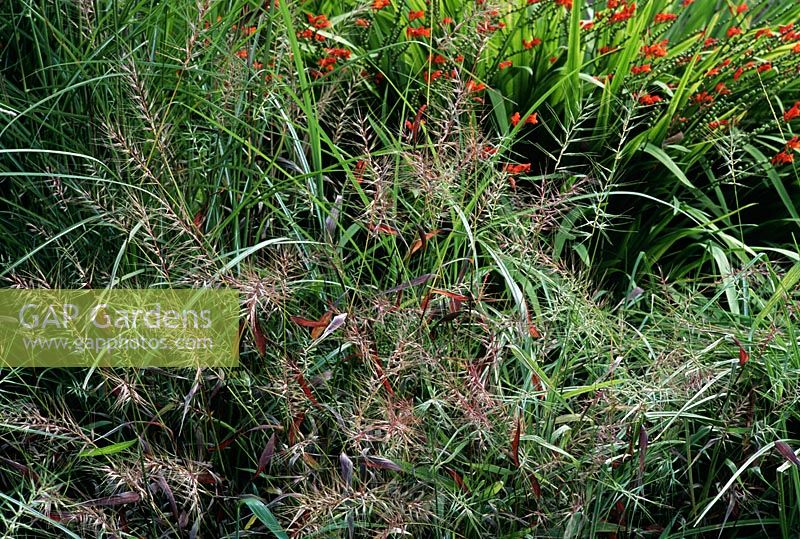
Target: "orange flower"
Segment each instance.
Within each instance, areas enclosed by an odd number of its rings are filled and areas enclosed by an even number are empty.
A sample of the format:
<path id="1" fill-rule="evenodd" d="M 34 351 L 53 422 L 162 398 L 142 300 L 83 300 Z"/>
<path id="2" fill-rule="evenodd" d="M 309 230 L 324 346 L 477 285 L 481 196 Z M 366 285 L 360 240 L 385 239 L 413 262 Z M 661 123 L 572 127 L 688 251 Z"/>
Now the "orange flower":
<path id="1" fill-rule="evenodd" d="M 533 38 L 530 40 L 525 40 L 523 37 L 523 45 L 526 49 L 530 49 L 542 43 L 542 40 L 539 38 Z"/>
<path id="2" fill-rule="evenodd" d="M 635 75 L 638 74 L 651 72 L 651 64 L 644 64 L 640 66 L 633 66 L 631 69 L 631 73 Z"/>
<path id="3" fill-rule="evenodd" d="M 521 117 L 519 112 L 515 112 L 510 118 L 512 125 L 516 127 L 520 121 Z"/>
<path id="4" fill-rule="evenodd" d="M 610 19 L 610 23 L 617 23 L 626 21 L 633 17 L 635 13 L 636 7 L 636 3 L 632 3 L 629 5 L 625 6 L 619 11 L 613 14 Z"/>
<path id="5" fill-rule="evenodd" d="M 512 66 L 513 64 L 513 62 L 509 60 L 505 61 L 501 61 L 498 65 L 499 69 L 502 70 Z"/>
<path id="6" fill-rule="evenodd" d="M 237 57 L 243 59 L 247 59 L 249 53 L 248 52 L 246 49 L 242 49 L 238 51 L 237 50 L 236 55 Z"/>
<path id="7" fill-rule="evenodd" d="M 758 39 L 764 36 L 770 37 L 772 36 L 772 32 L 770 28 L 762 28 L 757 31 L 754 38 Z"/>
<path id="8" fill-rule="evenodd" d="M 448 17 L 444 17 L 441 21 L 441 24 L 444 25 L 448 25 L 453 23 L 454 22 L 452 18 Z"/>
<path id="9" fill-rule="evenodd" d="M 514 175 L 517 174 L 521 174 L 525 173 L 530 172 L 531 168 L 531 163 L 517 164 L 507 163 L 504 169 L 506 173 Z"/>
<path id="10" fill-rule="evenodd" d="M 771 163 L 774 165 L 789 164 L 794 161 L 794 153 L 789 153 L 785 151 L 781 151 L 772 158 Z"/>
<path id="11" fill-rule="evenodd" d="M 736 7 L 736 14 L 740 14 L 746 12 L 748 9 L 748 7 L 746 3 L 743 3 Z"/>
<path id="12" fill-rule="evenodd" d="M 347 49 L 341 48 L 326 48 L 325 50 L 328 55 L 334 57 L 334 58 L 349 59 L 351 55 L 351 51 Z"/>
<path id="13" fill-rule="evenodd" d="M 538 117 L 538 113 L 534 113 L 532 114 L 527 116 L 526 121 L 525 119 L 525 124 L 534 125 L 538 124 L 539 122 Z"/>
<path id="14" fill-rule="evenodd" d="M 800 101 L 798 101 L 787 111 L 784 114 L 784 121 L 789 122 L 798 117 L 800 117 Z"/>
<path id="15" fill-rule="evenodd" d="M 742 34 L 742 30 L 740 28 L 736 27 L 732 27 L 727 30 L 726 34 L 728 38 L 731 38 L 738 35 Z"/>
<path id="16" fill-rule="evenodd" d="M 391 5 L 391 4 L 390 0 L 373 0 L 371 8 L 376 11 L 382 9 Z"/>
<path id="17" fill-rule="evenodd" d="M 693 101 L 698 104 L 711 104 L 714 102 L 714 98 L 706 91 L 702 91 L 694 95 L 692 98 Z"/>
<path id="18" fill-rule="evenodd" d="M 441 77 L 443 73 L 442 72 L 441 70 L 435 70 L 430 73 L 430 75 L 426 70 L 423 74 L 423 78 L 425 82 L 432 82 Z"/>
<path id="19" fill-rule="evenodd" d="M 408 27 L 406 31 L 408 38 L 417 37 L 430 37 L 431 33 L 431 28 L 421 27 L 416 28 Z"/>
<path id="20" fill-rule="evenodd" d="M 638 99 L 641 104 L 648 106 L 653 105 L 662 101 L 662 97 L 648 94 L 643 94 Z"/>
<path id="21" fill-rule="evenodd" d="M 659 24 L 673 21 L 677 19 L 677 15 L 669 13 L 658 13 L 654 19 L 654 24 Z"/>
<path id="22" fill-rule="evenodd" d="M 357 18 L 355 21 L 356 26 L 366 28 L 370 26 L 370 21 L 367 20 L 362 18 Z"/>
<path id="23" fill-rule="evenodd" d="M 713 121 L 708 124 L 709 129 L 713 130 L 723 126 L 727 126 L 729 124 L 729 120 L 725 119 L 723 120 Z"/>
<path id="24" fill-rule="evenodd" d="M 483 90 L 487 87 L 484 83 L 471 80 L 469 80 L 466 84 L 466 90 L 469 92 L 478 92 Z"/>
<path id="25" fill-rule="evenodd" d="M 307 18 L 310 25 L 311 25 L 315 28 L 320 29 L 326 28 L 331 26 L 330 22 L 324 14 L 320 15 L 315 15 L 307 14 Z"/>
<path id="26" fill-rule="evenodd" d="M 792 48 L 792 52 L 795 53 L 800 53 L 800 43 L 798 43 Z"/>
<path id="27" fill-rule="evenodd" d="M 662 40 L 661 42 L 650 45 L 646 45 L 642 47 L 642 51 L 646 58 L 657 57 L 663 57 L 667 55 L 667 51 L 666 46 L 668 44 L 668 40 Z"/>
<path id="28" fill-rule="evenodd" d="M 796 135 L 786 142 L 786 148 L 787 150 L 791 150 L 800 149 L 800 137 Z"/>
<path id="29" fill-rule="evenodd" d="M 409 22 L 418 19 L 423 19 L 425 15 L 425 14 L 424 10 L 421 10 L 417 11 L 409 11 L 408 16 L 408 18 Z"/>

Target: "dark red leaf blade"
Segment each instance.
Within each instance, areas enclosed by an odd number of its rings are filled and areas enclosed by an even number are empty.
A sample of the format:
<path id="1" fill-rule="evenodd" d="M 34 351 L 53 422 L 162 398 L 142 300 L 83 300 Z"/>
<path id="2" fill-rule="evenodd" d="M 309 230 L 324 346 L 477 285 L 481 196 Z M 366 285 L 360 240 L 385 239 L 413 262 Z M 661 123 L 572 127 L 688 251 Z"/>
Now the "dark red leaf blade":
<path id="1" fill-rule="evenodd" d="M 265 471 L 274 454 L 275 447 L 276 441 L 276 436 L 273 432 L 259 458 L 258 467 L 253 477 L 254 480 L 257 477 L 263 472 Z"/>
<path id="2" fill-rule="evenodd" d="M 521 421 L 518 415 L 516 422 L 516 428 L 513 436 L 511 448 L 511 458 L 513 463 L 515 467 L 519 468 L 519 448 L 521 432 Z"/>
<path id="3" fill-rule="evenodd" d="M 795 453 L 793 449 L 789 445 L 784 442 L 779 440 L 775 442 L 775 447 L 781 454 L 785 458 L 792 463 L 799 467 L 800 467 L 800 459 Z"/>

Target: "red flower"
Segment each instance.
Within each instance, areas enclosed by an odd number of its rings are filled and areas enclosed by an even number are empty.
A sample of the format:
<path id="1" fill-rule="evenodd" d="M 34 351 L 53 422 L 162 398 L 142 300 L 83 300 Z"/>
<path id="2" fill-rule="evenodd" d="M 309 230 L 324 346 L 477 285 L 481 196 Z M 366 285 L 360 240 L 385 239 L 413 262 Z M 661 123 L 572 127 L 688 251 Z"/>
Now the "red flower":
<path id="1" fill-rule="evenodd" d="M 787 111 L 784 114 L 784 122 L 790 122 L 795 118 L 800 117 L 800 101 L 798 101 Z"/>
<path id="2" fill-rule="evenodd" d="M 512 125 L 516 127 L 520 121 L 521 117 L 519 112 L 515 112 L 510 118 Z"/>
<path id="3" fill-rule="evenodd" d="M 736 27 L 732 27 L 728 29 L 726 33 L 728 38 L 731 38 L 738 35 L 742 34 L 742 30 L 740 28 Z"/>
<path id="4" fill-rule="evenodd" d="M 770 28 L 762 28 L 757 31 L 754 38 L 758 39 L 764 36 L 770 37 L 772 36 L 772 32 Z"/>
<path id="5" fill-rule="evenodd" d="M 792 52 L 795 53 L 800 53 L 800 43 L 798 43 L 792 48 Z"/>
<path id="6" fill-rule="evenodd" d="M 606 54 L 611 52 L 615 52 L 620 49 L 617 49 L 611 46 L 605 45 L 607 46 L 603 46 L 598 49 L 598 53 L 602 55 L 602 54 Z"/>
<path id="7" fill-rule="evenodd" d="M 638 74 L 643 73 L 647 73 L 651 72 L 651 64 L 644 64 L 640 66 L 633 66 L 631 69 L 631 73 L 635 75 Z"/>
<path id="8" fill-rule="evenodd" d="M 794 153 L 789 153 L 785 151 L 781 151 L 772 158 L 771 163 L 774 165 L 789 164 L 794 161 Z"/>
<path id="9" fill-rule="evenodd" d="M 453 19 L 449 17 L 446 17 L 441 20 L 441 24 L 446 25 L 452 24 L 453 23 Z"/>
<path id="10" fill-rule="evenodd" d="M 581 21 L 580 26 L 581 30 L 587 30 L 587 31 L 592 29 L 594 25 L 594 21 L 588 20 L 590 21 Z"/>
<path id="11" fill-rule="evenodd" d="M 310 25 L 311 25 L 315 28 L 320 29 L 326 28 L 331 26 L 330 22 L 325 15 L 315 15 L 307 14 L 307 18 Z"/>
<path id="12" fill-rule="evenodd" d="M 727 86 L 722 82 L 721 82 L 716 85 L 715 90 L 719 95 L 727 95 L 731 94 L 731 90 L 727 88 Z"/>
<path id="13" fill-rule="evenodd" d="M 781 35 L 785 35 L 791 32 L 794 26 L 794 23 L 790 23 L 790 24 L 779 26 L 779 32 Z"/>
<path id="14" fill-rule="evenodd" d="M 727 126 L 729 124 L 729 120 L 725 119 L 723 120 L 713 121 L 708 124 L 709 129 L 713 130 L 723 126 Z"/>
<path id="15" fill-rule="evenodd" d="M 625 6 L 619 11 L 613 14 L 610 19 L 610 23 L 615 23 L 622 22 L 626 21 L 634 16 L 636 8 L 636 3 L 632 3 L 629 5 Z"/>
<path id="16" fill-rule="evenodd" d="M 539 38 L 532 38 L 531 40 L 527 40 L 523 39 L 523 45 L 526 49 L 530 49 L 542 43 L 542 40 Z"/>
<path id="17" fill-rule="evenodd" d="M 372 9 L 377 11 L 389 6 L 391 4 L 390 0 L 373 0 L 372 5 Z"/>
<path id="18" fill-rule="evenodd" d="M 370 21 L 367 20 L 362 18 L 357 18 L 355 21 L 356 26 L 362 27 L 365 28 L 370 26 Z"/>
<path id="19" fill-rule="evenodd" d="M 638 99 L 641 104 L 648 106 L 653 105 L 662 101 L 662 97 L 648 94 L 643 94 Z"/>
<path id="20" fill-rule="evenodd" d="M 757 69 L 758 72 L 761 73 L 768 71 L 772 69 L 772 64 L 768 62 L 759 66 Z"/>
<path id="21" fill-rule="evenodd" d="M 702 91 L 694 95 L 692 98 L 693 101 L 698 104 L 711 104 L 714 102 L 714 98 L 706 91 Z"/>
<path id="22" fill-rule="evenodd" d="M 690 5 L 695 1 L 693 0 L 683 0 L 682 3 L 682 5 L 684 8 L 689 6 Z"/>
<path id="23" fill-rule="evenodd" d="M 440 54 L 435 55 L 435 57 L 433 54 L 429 55 L 429 62 L 435 64 L 441 65 L 446 63 L 446 58 Z"/>
<path id="24" fill-rule="evenodd" d="M 667 51 L 666 46 L 668 44 L 668 40 L 662 40 L 661 42 L 651 45 L 646 45 L 642 47 L 642 51 L 646 58 L 655 57 L 663 57 L 667 55 Z"/>
<path id="25" fill-rule="evenodd" d="M 487 87 L 484 83 L 471 80 L 469 80 L 466 84 L 466 90 L 469 92 L 478 92 L 483 90 Z"/>
<path id="26" fill-rule="evenodd" d="M 710 37 L 704 40 L 704 48 L 709 49 L 707 48 L 712 48 L 718 44 L 719 40 Z"/>
<path id="27" fill-rule="evenodd" d="M 334 58 L 349 59 L 351 55 L 351 51 L 347 49 L 341 48 L 326 48 L 325 50 L 328 55 L 334 57 Z"/>
<path id="28" fill-rule="evenodd" d="M 573 0 L 555 0 L 555 5 L 560 5 L 566 8 L 567 9 L 571 9 L 573 4 Z"/>
<path id="29" fill-rule="evenodd" d="M 426 70 L 423 74 L 423 78 L 425 82 L 432 82 L 441 77 L 442 75 L 442 71 L 440 70 L 435 70 L 430 73 L 430 75 Z"/>
<path id="30" fill-rule="evenodd" d="M 736 14 L 740 14 L 746 12 L 748 9 L 748 7 L 746 3 L 743 3 L 736 7 Z"/>
<path id="31" fill-rule="evenodd" d="M 501 61 L 498 65 L 499 69 L 502 70 L 512 66 L 513 64 L 513 62 L 509 60 L 505 61 Z"/>
<path id="32" fill-rule="evenodd" d="M 408 27 L 406 31 L 408 38 L 417 37 L 430 37 L 431 33 L 431 28 L 421 27 L 416 28 Z"/>
<path id="33" fill-rule="evenodd" d="M 786 142 L 786 148 L 787 150 L 791 150 L 800 149 L 800 137 L 796 135 Z"/>
<path id="34" fill-rule="evenodd" d="M 423 19 L 425 15 L 425 14 L 424 10 L 421 10 L 417 11 L 409 11 L 408 16 L 408 18 L 409 22 L 418 19 Z"/>
<path id="35" fill-rule="evenodd" d="M 659 24 L 673 21 L 677 19 L 677 15 L 669 13 L 658 13 L 654 19 L 654 24 Z"/>
<path id="36" fill-rule="evenodd" d="M 525 119 L 525 124 L 535 125 L 539 123 L 538 117 L 538 113 L 534 113 L 532 114 L 527 116 L 526 121 Z"/>

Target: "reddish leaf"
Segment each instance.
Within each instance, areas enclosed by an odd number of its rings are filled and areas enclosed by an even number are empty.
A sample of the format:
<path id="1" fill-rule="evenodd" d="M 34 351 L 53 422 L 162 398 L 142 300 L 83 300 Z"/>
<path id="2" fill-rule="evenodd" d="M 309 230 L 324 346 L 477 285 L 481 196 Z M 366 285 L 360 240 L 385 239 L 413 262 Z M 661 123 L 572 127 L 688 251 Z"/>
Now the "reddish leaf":
<path id="1" fill-rule="evenodd" d="M 141 500 L 141 496 L 135 492 L 126 492 L 117 495 L 91 500 L 83 504 L 87 506 L 112 506 L 135 503 Z"/>
<path id="2" fill-rule="evenodd" d="M 205 215 L 205 208 L 201 208 L 195 215 L 193 219 L 193 223 L 196 228 L 200 229 L 202 226 L 204 221 Z"/>
<path id="3" fill-rule="evenodd" d="M 319 405 L 302 373 L 298 370 L 295 377 L 303 392 L 306 396 L 315 406 L 319 406 Z"/>
<path id="4" fill-rule="evenodd" d="M 323 333 L 330 323 L 333 316 L 333 311 L 329 310 L 318 321 L 319 325 L 315 326 L 311 333 L 311 338 L 315 340 L 319 338 Z"/>
<path id="5" fill-rule="evenodd" d="M 467 494 L 470 494 L 470 490 L 466 486 L 461 476 L 454 470 L 448 467 L 446 470 L 453 479 L 456 484 L 461 490 Z"/>
<path id="6" fill-rule="evenodd" d="M 435 277 L 433 273 L 428 273 L 414 278 L 399 285 L 391 288 L 384 291 L 383 294 L 390 294 L 416 286 L 418 286 L 425 283 Z"/>
<path id="7" fill-rule="evenodd" d="M 391 235 L 396 235 L 398 234 L 397 230 L 390 226 L 385 224 L 373 225 L 372 224 L 368 227 L 371 232 L 386 234 Z"/>
<path id="8" fill-rule="evenodd" d="M 444 290 L 433 288 L 430 291 L 430 293 L 442 295 L 459 302 L 466 302 L 470 300 L 467 296 Z"/>
<path id="9" fill-rule="evenodd" d="M 796 465 L 800 468 L 800 458 L 796 455 L 794 451 L 789 445 L 782 441 L 776 441 L 775 444 L 776 449 L 789 461 Z"/>
<path id="10" fill-rule="evenodd" d="M 256 347 L 261 357 L 265 356 L 266 352 L 266 338 L 264 335 L 257 317 L 255 314 L 255 309 L 253 309 L 251 316 L 250 323 L 251 329 L 253 333 L 254 338 Z"/>
<path id="11" fill-rule="evenodd" d="M 511 458 L 513 463 L 515 467 L 519 468 L 519 447 L 521 431 L 521 420 L 518 415 L 516 422 L 516 428 L 513 436 L 511 448 Z"/>
<path id="12" fill-rule="evenodd" d="M 435 236 L 441 232 L 441 229 L 435 229 L 430 232 L 426 233 L 421 233 L 419 237 L 412 243 L 409 249 L 407 256 L 411 256 L 417 251 L 425 248 L 428 241 Z"/>
<path id="13" fill-rule="evenodd" d="M 639 440 L 639 465 L 638 480 L 640 484 L 641 484 L 645 468 L 645 464 L 646 454 L 649 442 L 647 432 L 644 425 L 640 425 Z"/>
<path id="14" fill-rule="evenodd" d="M 288 437 L 289 445 L 294 445 L 296 440 L 299 433 L 299 428 L 303 421 L 305 417 L 305 413 L 301 412 L 294 417 L 291 424 Z"/>
<path id="15" fill-rule="evenodd" d="M 391 470 L 394 471 L 401 472 L 402 468 L 398 465 L 390 460 L 382 457 L 367 456 L 365 459 L 366 466 L 371 468 Z"/>
<path id="16" fill-rule="evenodd" d="M 254 480 L 257 477 L 263 472 L 265 471 L 274 454 L 276 439 L 275 433 L 272 434 L 267 443 L 259 458 L 258 467 L 253 477 Z"/>
<path id="17" fill-rule="evenodd" d="M 541 486 L 538 480 L 535 475 L 536 474 L 531 473 L 529 477 L 530 479 L 531 487 L 536 498 L 539 499 L 542 497 L 542 493 Z"/>
<path id="18" fill-rule="evenodd" d="M 356 164 L 354 170 L 354 177 L 357 183 L 362 183 L 363 179 L 363 174 L 366 167 L 366 160 L 359 160 Z"/>
<path id="19" fill-rule="evenodd" d="M 296 316 L 290 316 L 291 321 L 300 326 L 305 327 L 316 328 L 320 327 L 324 327 L 328 324 L 321 320 L 312 320 Z"/>
<path id="20" fill-rule="evenodd" d="M 424 317 L 428 307 L 432 295 L 433 294 L 430 293 L 426 294 L 422 301 L 420 306 L 421 308 L 421 313 L 422 317 Z"/>
<path id="21" fill-rule="evenodd" d="M 372 352 L 371 357 L 375 364 L 377 373 L 384 387 L 391 396 L 394 396 L 394 392 L 392 388 L 387 379 L 383 370 L 382 363 L 377 353 Z"/>
<path id="22" fill-rule="evenodd" d="M 528 328 L 530 336 L 535 339 L 541 338 L 541 335 L 536 326 L 532 323 L 530 311 L 528 311 L 527 314 L 528 324 Z"/>

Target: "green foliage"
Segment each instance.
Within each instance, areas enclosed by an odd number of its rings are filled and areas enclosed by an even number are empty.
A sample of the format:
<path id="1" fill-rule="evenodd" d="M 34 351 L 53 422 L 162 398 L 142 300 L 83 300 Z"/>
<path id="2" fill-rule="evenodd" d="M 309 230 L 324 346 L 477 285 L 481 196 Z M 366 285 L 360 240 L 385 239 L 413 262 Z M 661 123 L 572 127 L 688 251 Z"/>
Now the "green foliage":
<path id="1" fill-rule="evenodd" d="M 448 0 L 403 3 L 207 1 L 25 1 L 0 5 L 0 183 L 0 275 L 8 287 L 232 287 L 242 292 L 242 367 L 237 370 L 0 370 L 0 526 L 11 536 L 382 536 L 409 534 L 422 537 L 795 536 L 800 532 L 800 473 L 787 451 L 798 445 L 800 353 L 797 347 L 797 173 L 786 157 L 792 154 L 798 40 L 786 26 L 800 15 L 797 3 L 758 0 L 741 13 L 733 3 L 646 1 L 637 6 L 611 2 L 479 2 Z"/>

